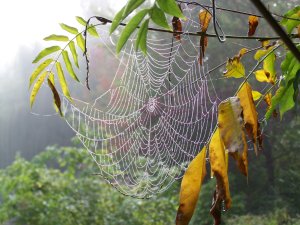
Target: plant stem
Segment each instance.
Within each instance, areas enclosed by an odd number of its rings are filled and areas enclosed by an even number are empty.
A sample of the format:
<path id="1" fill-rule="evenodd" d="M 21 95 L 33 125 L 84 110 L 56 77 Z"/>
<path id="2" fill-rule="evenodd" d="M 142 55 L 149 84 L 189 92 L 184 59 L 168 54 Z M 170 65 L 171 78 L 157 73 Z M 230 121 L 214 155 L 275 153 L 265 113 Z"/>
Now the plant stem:
<path id="1" fill-rule="evenodd" d="M 217 37 L 217 35 L 215 34 L 211 34 L 203 32 L 180 32 L 167 30 L 156 28 L 151 28 L 151 27 L 147 30 L 165 33 L 177 34 L 181 35 L 196 36 L 202 36 L 213 37 Z M 278 40 L 282 38 L 279 36 L 268 37 L 266 36 L 252 36 L 250 37 L 246 36 L 230 35 L 226 35 L 226 38 L 231 39 L 239 39 L 258 40 L 262 40 L 260 41 L 267 40 Z M 106 18 L 102 17 L 97 17 L 98 20 L 103 23 L 112 23 L 112 21 Z M 296 34 L 292 34 L 291 33 L 290 38 L 298 38 L 298 35 Z M 120 23 L 120 26 L 125 26 L 128 24 L 124 23 Z M 104 24 L 97 24 L 94 26 L 102 25 Z M 139 26 L 136 28 L 140 28 Z"/>

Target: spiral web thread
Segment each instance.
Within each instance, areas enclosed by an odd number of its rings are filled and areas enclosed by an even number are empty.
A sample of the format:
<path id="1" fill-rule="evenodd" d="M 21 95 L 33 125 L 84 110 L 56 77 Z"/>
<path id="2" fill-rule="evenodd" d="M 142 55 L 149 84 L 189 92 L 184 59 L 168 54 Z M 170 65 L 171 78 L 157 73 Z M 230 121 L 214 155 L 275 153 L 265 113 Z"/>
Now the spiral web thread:
<path id="1" fill-rule="evenodd" d="M 110 88 L 103 94 L 90 103 L 75 99 L 73 103 L 64 98 L 63 103 L 63 110 L 67 122 L 74 131 L 99 168 L 98 174 L 102 176 L 123 194 L 139 198 L 148 198 L 167 189 L 177 179 L 181 178 L 190 161 L 194 158 L 207 143 L 209 137 L 216 123 L 217 97 L 210 75 L 205 72 L 205 67 L 199 65 L 198 58 L 200 53 L 199 38 L 193 38 L 186 35 L 181 35 L 181 41 L 176 40 L 169 34 L 159 38 L 149 35 L 148 44 L 148 53 L 146 57 L 141 53 L 134 50 L 134 38 L 130 39 L 119 57 L 120 63 Z M 194 8 L 186 5 L 183 9 L 188 20 L 183 23 L 184 32 L 199 31 L 200 27 L 198 21 L 191 20 Z M 105 30 L 99 30 L 102 43 L 114 42 Z M 110 49 L 114 52 L 114 45 Z"/>

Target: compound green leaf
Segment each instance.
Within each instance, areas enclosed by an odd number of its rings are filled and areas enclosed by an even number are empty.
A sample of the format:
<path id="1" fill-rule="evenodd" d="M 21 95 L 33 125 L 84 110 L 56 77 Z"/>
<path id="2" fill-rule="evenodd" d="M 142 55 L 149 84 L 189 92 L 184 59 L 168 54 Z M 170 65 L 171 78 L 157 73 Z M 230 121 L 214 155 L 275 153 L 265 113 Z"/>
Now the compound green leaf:
<path id="1" fill-rule="evenodd" d="M 146 56 L 147 52 L 147 35 L 148 31 L 149 19 L 148 19 L 144 21 L 139 30 L 135 45 L 136 50 L 138 50 L 139 47 Z"/>
<path id="2" fill-rule="evenodd" d="M 60 23 L 61 28 L 66 31 L 72 34 L 78 35 L 77 34 L 79 33 L 78 29 L 70 26 L 63 23 Z"/>
<path id="3" fill-rule="evenodd" d="M 53 62 L 53 59 L 48 59 L 46 60 L 39 65 L 33 72 L 30 77 L 29 87 L 31 87 L 31 86 L 40 73 L 52 62 Z"/>
<path id="4" fill-rule="evenodd" d="M 61 66 L 60 62 L 57 61 L 56 64 L 57 76 L 58 74 L 59 82 L 60 84 L 64 95 L 71 101 L 72 101 L 69 90 L 68 86 L 66 82 L 63 70 Z"/>
<path id="5" fill-rule="evenodd" d="M 32 104 L 33 105 L 37 94 L 47 75 L 48 73 L 46 70 L 38 79 L 36 83 L 34 84 L 30 97 L 30 105 L 32 108 Z"/>
<path id="6" fill-rule="evenodd" d="M 99 37 L 99 35 L 94 25 L 90 25 L 87 30 L 87 31 L 90 35 L 95 37 Z M 78 23 L 84 26 L 86 26 L 86 22 L 87 23 L 82 17 L 78 16 L 76 16 L 76 19 Z"/>
<path id="7" fill-rule="evenodd" d="M 121 34 L 117 44 L 116 49 L 117 53 L 119 53 L 131 35 L 141 22 L 147 14 L 149 11 L 149 9 L 144 9 L 137 13 L 128 23 L 125 27 Z"/>
<path id="8" fill-rule="evenodd" d="M 293 9 L 289 11 L 284 15 L 286 17 L 279 23 L 284 26 L 289 34 L 291 34 L 294 28 L 295 28 L 300 25 L 300 6 L 298 6 Z"/>
<path id="9" fill-rule="evenodd" d="M 60 50 L 61 48 L 58 46 L 52 46 L 47 48 L 46 48 L 40 52 L 37 56 L 33 61 L 32 63 L 36 63 L 46 56 L 51 54 L 55 52 Z"/>
<path id="10" fill-rule="evenodd" d="M 69 56 L 67 51 L 63 50 L 62 53 L 63 59 L 65 63 L 67 70 L 70 76 L 75 80 L 79 82 L 79 80 L 76 75 L 73 69 L 72 65 L 70 61 Z"/>
<path id="11" fill-rule="evenodd" d="M 57 41 L 68 42 L 69 40 L 70 39 L 66 36 L 62 35 L 57 35 L 53 34 L 44 38 L 45 41 Z"/>
<path id="12" fill-rule="evenodd" d="M 122 17 L 125 18 L 134 10 L 139 6 L 136 2 L 138 1 L 136 0 L 128 0 L 128 1 L 125 7 Z M 140 1 L 141 5 L 145 0 L 142 0 L 144 1 Z"/>
<path id="13" fill-rule="evenodd" d="M 175 0 L 158 0 L 156 1 L 159 7 L 166 13 L 172 16 L 174 16 L 179 18 L 186 19 L 181 10 L 177 4 Z"/>
<path id="14" fill-rule="evenodd" d="M 77 44 L 82 51 L 84 52 L 85 50 L 85 42 L 83 36 L 80 34 L 76 36 L 76 40 Z"/>
<path id="15" fill-rule="evenodd" d="M 270 118 L 274 110 L 279 106 L 280 117 L 282 118 L 285 112 L 286 112 L 291 109 L 295 106 L 296 102 L 297 95 L 299 91 L 300 71 L 300 64 L 294 56 L 290 51 L 288 51 L 284 60 L 281 65 L 282 72 L 284 76 L 284 78 L 281 82 L 280 88 L 276 91 L 275 95 L 272 98 L 270 107 L 266 113 L 265 117 L 268 119 Z M 297 48 L 300 49 L 300 45 L 297 45 Z"/>
<path id="16" fill-rule="evenodd" d="M 75 45 L 74 41 L 70 41 L 69 46 L 69 48 L 71 52 L 74 62 L 77 68 L 79 68 L 78 60 L 78 56 Z"/>
<path id="17" fill-rule="evenodd" d="M 151 18 L 153 22 L 159 26 L 164 28 L 168 30 L 172 30 L 172 29 L 169 25 L 166 18 L 165 13 L 155 4 L 152 9 L 151 14 Z"/>
<path id="18" fill-rule="evenodd" d="M 75 17 L 78 23 L 84 26 L 86 26 L 86 22 L 87 23 L 82 17 L 78 16 Z"/>
<path id="19" fill-rule="evenodd" d="M 110 29 L 110 34 L 112 34 L 123 20 L 134 10 L 140 6 L 146 0 L 136 0 L 131 2 L 134 3 L 129 6 L 128 4 L 123 7 L 115 16 L 112 22 Z M 126 9 L 126 14 L 125 12 Z"/>

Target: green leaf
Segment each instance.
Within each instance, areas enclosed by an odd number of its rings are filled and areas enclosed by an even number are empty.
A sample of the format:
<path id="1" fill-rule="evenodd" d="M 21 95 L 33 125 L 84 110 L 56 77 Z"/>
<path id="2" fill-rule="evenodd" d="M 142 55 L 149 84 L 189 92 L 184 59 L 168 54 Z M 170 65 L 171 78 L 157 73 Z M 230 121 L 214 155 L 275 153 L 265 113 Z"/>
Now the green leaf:
<path id="1" fill-rule="evenodd" d="M 94 25 L 92 23 L 89 27 L 88 25 L 87 31 L 90 35 L 95 37 L 99 37 L 99 35 Z"/>
<path id="2" fill-rule="evenodd" d="M 29 87 L 31 87 L 31 86 L 40 73 L 52 62 L 53 62 L 53 59 L 48 59 L 46 60 L 39 65 L 33 72 L 30 77 Z"/>
<path id="3" fill-rule="evenodd" d="M 57 61 L 56 64 L 57 76 L 58 74 L 59 82 L 60 84 L 64 95 L 71 101 L 72 101 L 72 99 L 70 95 L 69 89 L 65 79 L 64 73 L 62 68 L 60 62 Z"/>
<path id="4" fill-rule="evenodd" d="M 76 35 L 76 40 L 77 44 L 84 53 L 85 50 L 85 42 L 83 37 L 80 33 L 77 37 Z"/>
<path id="5" fill-rule="evenodd" d="M 57 90 L 56 89 L 54 83 L 54 75 L 55 74 L 51 73 L 48 78 L 48 85 L 50 88 L 52 92 L 53 96 L 55 110 L 60 113 L 61 116 L 63 116 L 61 109 L 61 100 Z"/>
<path id="6" fill-rule="evenodd" d="M 151 16 L 152 21 L 159 26 L 160 26 L 168 30 L 172 30 L 172 29 L 169 25 L 166 18 L 165 13 L 159 8 L 158 8 L 156 4 L 155 4 L 152 9 Z"/>
<path id="7" fill-rule="evenodd" d="M 87 31 L 90 35 L 95 37 L 99 37 L 99 35 L 94 25 L 89 25 L 88 29 L 87 30 Z M 87 23 L 82 17 L 76 16 L 76 19 L 78 23 L 84 26 L 86 26 L 86 22 Z"/>
<path id="8" fill-rule="evenodd" d="M 67 25 L 63 23 L 60 23 L 61 28 L 66 31 L 72 34 L 78 35 L 77 34 L 79 33 L 78 29 Z"/>
<path id="9" fill-rule="evenodd" d="M 34 84 L 30 97 L 30 105 L 32 108 L 32 104 L 33 105 L 37 94 L 47 75 L 48 73 L 46 70 L 39 78 L 35 84 Z"/>
<path id="10" fill-rule="evenodd" d="M 147 14 L 149 11 L 149 9 L 144 9 L 137 13 L 128 23 L 125 27 L 121 34 L 117 44 L 116 49 L 117 53 L 119 53 L 131 35 L 141 22 Z"/>
<path id="11" fill-rule="evenodd" d="M 178 6 L 175 0 L 156 0 L 157 3 L 160 8 L 166 13 L 172 16 L 178 17 L 179 18 L 186 19 L 181 10 Z"/>
<path id="12" fill-rule="evenodd" d="M 264 117 L 268 120 L 271 116 L 273 111 L 279 106 L 279 109 L 281 118 L 283 117 L 284 113 L 291 109 L 295 106 L 297 95 L 299 91 L 298 85 L 300 80 L 300 64 L 294 56 L 290 51 L 288 51 L 284 60 L 281 65 L 281 67 L 284 77 L 284 79 L 282 80 L 280 88 L 276 91 L 276 93 L 272 98 L 271 102 L 271 106 Z M 298 45 L 297 48 L 300 49 L 300 45 Z"/>
<path id="13" fill-rule="evenodd" d="M 135 0 L 128 0 L 128 1 L 125 7 L 122 17 L 125 18 L 134 10 L 141 4 L 146 0 L 144 0 L 140 1 L 140 4 L 136 4 L 137 1 Z"/>
<path id="14" fill-rule="evenodd" d="M 57 41 L 68 42 L 69 40 L 70 39 L 66 36 L 62 35 L 57 35 L 53 34 L 44 38 L 45 41 Z"/>
<path id="15" fill-rule="evenodd" d="M 46 56 L 51 54 L 55 52 L 60 50 L 61 48 L 58 46 L 53 46 L 46 48 L 40 52 L 37 56 L 33 61 L 32 63 L 36 63 L 40 60 Z"/>
<path id="16" fill-rule="evenodd" d="M 75 45 L 74 41 L 70 41 L 69 46 L 69 48 L 71 52 L 74 62 L 77 68 L 79 68 L 78 60 L 78 56 Z"/>
<path id="17" fill-rule="evenodd" d="M 280 23 L 280 24 L 284 26 L 290 35 L 294 28 L 296 28 L 299 24 L 300 26 L 300 20 L 299 22 L 300 16 L 300 6 L 298 6 L 293 9 L 289 11 L 283 16 L 287 17 L 283 19 Z M 294 19 L 299 19 L 297 20 L 292 20 Z M 288 18 L 292 18 L 293 19 L 288 19 Z"/>
<path id="18" fill-rule="evenodd" d="M 280 116 L 282 120 L 282 118 L 284 113 L 289 110 L 293 108 L 295 104 L 294 99 L 294 89 L 293 80 L 291 80 L 286 86 L 282 86 L 277 90 L 275 95 L 272 98 L 271 102 L 271 106 L 268 111 L 267 111 L 265 116 L 267 120 L 270 118 L 274 110 L 279 106 Z"/>
<path id="19" fill-rule="evenodd" d="M 84 26 L 86 26 L 86 22 L 87 23 L 82 17 L 78 16 L 75 17 L 78 23 Z"/>
<path id="20" fill-rule="evenodd" d="M 110 29 L 110 34 L 112 34 L 122 21 L 134 10 L 142 4 L 145 0 L 137 0 L 133 2 L 135 3 L 130 6 L 132 7 L 130 7 L 127 5 L 124 6 L 115 16 L 112 22 Z M 125 14 L 125 8 L 127 12 Z"/>
<path id="21" fill-rule="evenodd" d="M 64 61 L 68 72 L 73 79 L 79 82 L 79 80 L 76 75 L 73 69 L 72 65 L 70 61 L 69 56 L 67 51 L 63 50 L 62 53 L 63 59 Z"/>
<path id="22" fill-rule="evenodd" d="M 148 19 L 144 21 L 139 30 L 135 45 L 135 48 L 137 51 L 139 47 L 146 56 L 147 52 L 147 35 L 148 31 L 149 19 Z"/>

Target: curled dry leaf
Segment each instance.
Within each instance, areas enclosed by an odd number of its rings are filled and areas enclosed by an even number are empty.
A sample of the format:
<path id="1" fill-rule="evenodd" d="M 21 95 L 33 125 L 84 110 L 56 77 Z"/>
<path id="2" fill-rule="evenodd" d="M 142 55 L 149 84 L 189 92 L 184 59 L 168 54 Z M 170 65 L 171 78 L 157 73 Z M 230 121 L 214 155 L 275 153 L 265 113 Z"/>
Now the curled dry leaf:
<path id="1" fill-rule="evenodd" d="M 203 34 L 200 38 L 200 53 L 199 62 L 201 66 L 203 64 L 203 60 L 207 46 L 208 46 L 208 39 L 206 35 L 205 37 L 205 34 L 207 30 L 212 17 L 209 11 L 205 10 L 200 10 L 198 17 L 199 17 L 199 21 L 201 26 L 201 31 Z"/>
<path id="2" fill-rule="evenodd" d="M 204 147 L 201 152 L 197 155 L 189 165 L 183 177 L 181 185 L 180 196 L 180 205 L 177 212 L 176 221 L 176 225 L 187 225 L 192 217 L 196 206 L 202 183 L 206 174 L 206 147 Z"/>
<path id="3" fill-rule="evenodd" d="M 255 33 L 257 27 L 259 23 L 259 20 L 257 16 L 254 16 L 252 15 L 248 17 L 248 21 L 249 27 L 248 32 L 248 36 L 253 36 Z"/>
<path id="4" fill-rule="evenodd" d="M 182 24 L 180 18 L 176 17 L 175 15 L 172 20 L 173 32 L 182 32 L 183 28 L 182 30 Z M 173 33 L 173 36 L 176 40 L 181 41 L 181 34 Z M 182 13 L 182 10 L 180 5 L 179 3 L 178 7 Z"/>
<path id="5" fill-rule="evenodd" d="M 257 155 L 258 150 L 257 147 L 257 137 L 259 136 L 257 124 L 258 124 L 258 116 L 254 102 L 252 95 L 252 89 L 249 83 L 245 82 L 241 88 L 237 95 L 239 97 L 241 106 L 242 106 L 243 112 L 243 116 L 245 128 L 249 137 L 250 137 L 254 144 L 254 148 Z"/>
<path id="6" fill-rule="evenodd" d="M 217 129 L 213 135 L 209 145 L 209 153 L 211 169 L 217 181 L 216 190 L 214 194 L 214 199 L 210 211 L 213 216 L 215 220 L 215 224 L 220 224 L 221 216 L 221 209 L 222 201 L 225 201 L 225 209 L 229 209 L 231 205 L 231 199 L 230 195 L 229 186 L 228 176 L 226 162 L 224 145 L 220 135 L 219 129 Z"/>
<path id="7" fill-rule="evenodd" d="M 173 17 L 172 21 L 173 31 L 174 32 L 182 32 L 182 25 L 181 20 L 177 17 Z M 173 33 L 173 36 L 176 40 L 180 41 L 181 39 L 181 35 L 177 33 Z"/>

